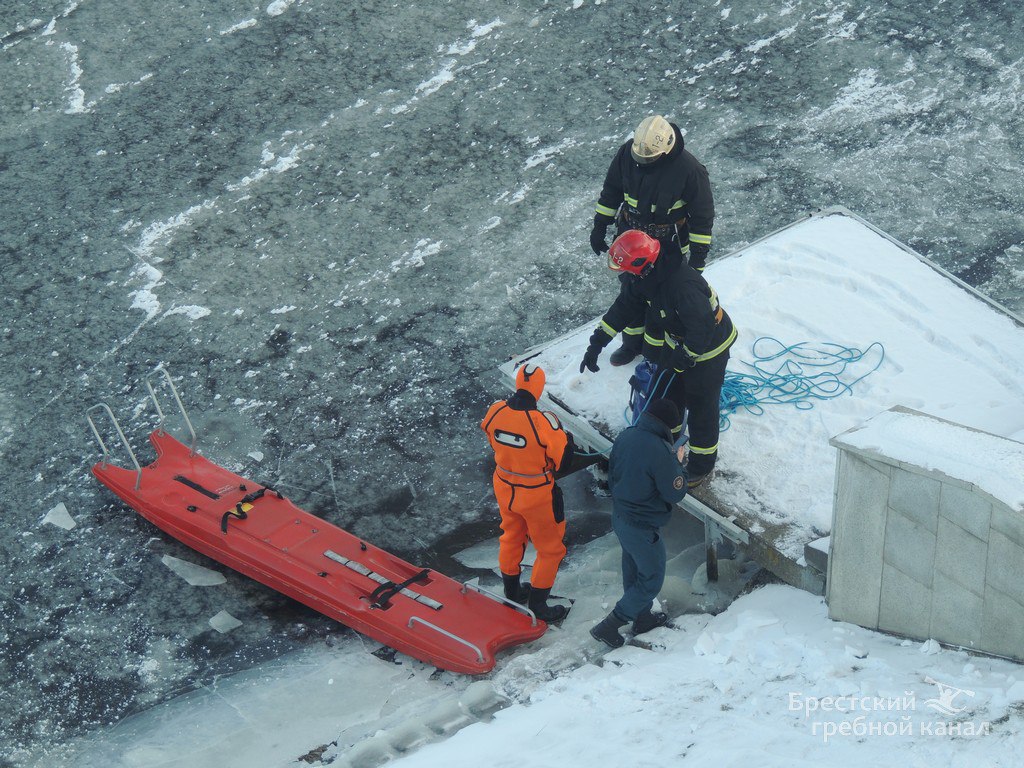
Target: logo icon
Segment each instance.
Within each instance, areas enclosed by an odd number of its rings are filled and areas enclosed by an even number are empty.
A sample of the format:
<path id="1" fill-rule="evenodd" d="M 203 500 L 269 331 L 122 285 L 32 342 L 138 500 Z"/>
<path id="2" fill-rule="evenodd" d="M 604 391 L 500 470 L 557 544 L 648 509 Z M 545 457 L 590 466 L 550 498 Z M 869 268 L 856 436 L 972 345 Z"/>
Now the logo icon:
<path id="1" fill-rule="evenodd" d="M 938 697 L 925 700 L 924 704 L 948 718 L 967 710 L 967 705 L 957 706 L 955 702 L 956 698 L 962 694 L 971 697 L 975 697 L 975 692 L 965 689 L 961 689 L 935 680 L 930 677 L 926 677 L 925 682 L 935 685 L 938 689 Z"/>

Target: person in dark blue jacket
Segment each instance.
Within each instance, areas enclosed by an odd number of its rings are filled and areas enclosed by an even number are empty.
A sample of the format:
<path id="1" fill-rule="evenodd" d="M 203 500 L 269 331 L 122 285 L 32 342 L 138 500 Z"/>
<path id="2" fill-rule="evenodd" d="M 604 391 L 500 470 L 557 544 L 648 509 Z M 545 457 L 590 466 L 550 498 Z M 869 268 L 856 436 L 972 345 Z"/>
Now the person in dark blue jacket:
<path id="1" fill-rule="evenodd" d="M 673 448 L 672 426 L 678 424 L 680 416 L 676 405 L 668 399 L 657 399 L 650 402 L 633 427 L 625 429 L 615 440 L 609 458 L 608 482 L 613 502 L 612 525 L 622 549 L 623 594 L 610 614 L 590 630 L 593 637 L 616 649 L 625 643 L 618 629 L 632 620 L 634 634 L 641 634 L 668 623 L 668 615 L 650 610 L 664 582 L 666 566 L 666 550 L 659 532 L 670 520 L 674 506 L 683 499 L 687 491 L 684 447 Z"/>

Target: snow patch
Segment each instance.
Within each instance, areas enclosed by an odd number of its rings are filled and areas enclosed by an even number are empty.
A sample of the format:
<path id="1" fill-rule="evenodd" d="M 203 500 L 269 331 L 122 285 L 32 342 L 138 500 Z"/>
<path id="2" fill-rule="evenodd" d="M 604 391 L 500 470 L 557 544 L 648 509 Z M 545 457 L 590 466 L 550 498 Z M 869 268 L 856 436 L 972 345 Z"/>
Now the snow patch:
<path id="1" fill-rule="evenodd" d="M 183 315 L 192 320 L 198 320 L 211 314 L 211 310 L 205 307 L 194 305 L 186 305 L 173 307 L 164 313 L 163 317 L 175 315 Z"/>

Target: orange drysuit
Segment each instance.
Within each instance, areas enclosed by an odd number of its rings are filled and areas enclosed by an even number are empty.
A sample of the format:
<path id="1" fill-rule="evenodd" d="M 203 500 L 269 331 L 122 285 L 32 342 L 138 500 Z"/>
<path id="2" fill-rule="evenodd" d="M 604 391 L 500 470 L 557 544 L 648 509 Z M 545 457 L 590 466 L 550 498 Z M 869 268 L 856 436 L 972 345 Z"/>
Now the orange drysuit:
<path id="1" fill-rule="evenodd" d="M 561 490 L 556 486 L 554 473 L 571 458 L 573 451 L 571 436 L 563 428 L 553 413 L 537 410 L 536 399 L 541 391 L 534 393 L 521 387 L 510 399 L 497 401 L 492 405 L 481 423 L 495 454 L 496 467 L 492 479 L 495 495 L 500 509 L 502 534 L 499 540 L 499 564 L 502 574 L 519 575 L 527 540 L 533 541 L 537 554 L 530 581 L 535 589 L 548 589 L 553 586 L 558 568 L 566 553 L 564 542 L 565 524 Z M 543 387 L 543 372 L 535 368 L 540 374 L 540 387 L 529 387 L 540 391 Z"/>

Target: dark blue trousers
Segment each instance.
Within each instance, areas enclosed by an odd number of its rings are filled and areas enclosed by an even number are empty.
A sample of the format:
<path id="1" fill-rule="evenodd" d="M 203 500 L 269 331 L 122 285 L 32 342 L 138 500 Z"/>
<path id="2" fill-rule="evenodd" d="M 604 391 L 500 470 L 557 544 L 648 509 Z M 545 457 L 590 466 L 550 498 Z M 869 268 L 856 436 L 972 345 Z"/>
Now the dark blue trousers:
<path id="1" fill-rule="evenodd" d="M 612 511 L 612 527 L 619 540 L 622 552 L 623 595 L 613 610 L 621 620 L 632 621 L 650 609 L 664 582 L 667 558 L 664 542 L 656 529 L 635 527 L 626 522 L 622 516 Z"/>

